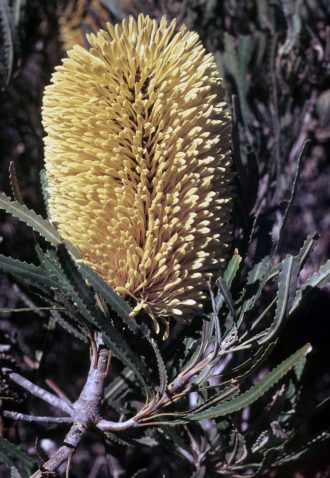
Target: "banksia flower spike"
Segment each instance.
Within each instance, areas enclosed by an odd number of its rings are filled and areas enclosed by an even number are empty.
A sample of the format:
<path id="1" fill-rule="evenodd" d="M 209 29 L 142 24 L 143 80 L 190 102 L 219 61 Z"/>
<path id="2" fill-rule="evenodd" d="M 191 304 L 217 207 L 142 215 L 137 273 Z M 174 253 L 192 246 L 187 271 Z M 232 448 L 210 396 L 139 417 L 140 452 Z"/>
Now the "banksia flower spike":
<path id="1" fill-rule="evenodd" d="M 206 53 L 196 33 L 190 32 L 183 26 L 176 33 L 174 20 L 169 25 L 164 17 L 159 23 L 140 14 L 137 21 L 131 17 L 114 27 L 107 23 L 107 30 L 86 36 L 91 46 L 90 51 L 75 45 L 53 76 L 51 85 L 46 88 L 43 107 L 43 121 L 47 135 L 45 139 L 45 154 L 51 219 L 58 228 L 63 238 L 69 240 L 79 251 L 83 260 L 97 272 L 123 297 L 132 299 L 135 305 L 134 314 L 143 309 L 153 316 L 163 318 L 170 316 L 187 319 L 200 307 L 205 296 L 208 274 L 218 268 L 225 255 L 230 237 L 229 223 L 231 204 L 230 118 L 223 97 L 221 82 L 213 56 Z"/>

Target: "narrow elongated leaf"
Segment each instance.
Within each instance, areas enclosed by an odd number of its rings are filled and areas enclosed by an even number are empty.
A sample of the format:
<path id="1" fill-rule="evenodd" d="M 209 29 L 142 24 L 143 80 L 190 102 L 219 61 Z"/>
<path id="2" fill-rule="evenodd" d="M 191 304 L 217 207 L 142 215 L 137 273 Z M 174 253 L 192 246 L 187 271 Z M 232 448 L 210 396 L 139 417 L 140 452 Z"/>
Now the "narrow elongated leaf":
<path id="1" fill-rule="evenodd" d="M 16 467 L 11 467 L 10 471 L 11 475 L 10 473 L 10 478 L 23 478 L 23 477 L 19 472 Z"/>
<path id="2" fill-rule="evenodd" d="M 168 382 L 167 372 L 166 369 L 164 361 L 159 349 L 155 340 L 151 338 L 150 341 L 151 344 L 155 353 L 156 358 L 158 367 L 160 382 L 159 393 L 162 394 L 165 392 Z"/>
<path id="3" fill-rule="evenodd" d="M 263 280 L 265 276 L 269 270 L 270 266 L 270 259 L 267 255 L 263 260 L 256 264 L 250 272 L 249 272 L 247 280 L 247 289 L 245 295 L 244 302 L 242 306 L 237 324 L 238 328 L 242 323 L 244 319 L 244 315 L 253 308 L 259 298 L 263 288 Z"/>
<path id="4" fill-rule="evenodd" d="M 53 287 L 57 287 L 58 283 L 54 280 L 48 277 L 44 270 L 40 267 L 30 263 L 28 263 L 2 255 L 0 255 L 0 270 L 6 273 L 12 274 L 15 278 L 20 279 L 25 279 L 29 280 L 31 284 L 35 286 L 43 289 Z"/>
<path id="5" fill-rule="evenodd" d="M 329 260 L 320 267 L 319 271 L 314 274 L 308 279 L 306 280 L 301 289 L 297 292 L 290 310 L 289 315 L 292 315 L 299 306 L 304 298 L 304 295 L 307 295 L 309 291 L 317 287 L 321 287 L 325 285 L 330 279 L 330 260 Z"/>
<path id="6" fill-rule="evenodd" d="M 6 308 L 0 307 L 0 313 L 20 313 L 24 312 L 43 311 L 49 311 L 64 310 L 64 308 L 62 307 L 35 307 L 31 306 L 33 307 L 17 308 Z"/>
<path id="7" fill-rule="evenodd" d="M 40 171 L 40 178 L 41 190 L 44 202 L 48 216 L 49 216 L 49 211 L 48 204 L 50 195 L 49 194 L 47 187 L 47 180 L 45 168 Z"/>
<path id="8" fill-rule="evenodd" d="M 65 330 L 76 338 L 86 343 L 88 342 L 86 332 L 83 328 L 80 327 L 79 329 L 72 325 L 65 316 L 63 316 L 55 311 L 52 311 L 52 316 L 59 325 Z"/>
<path id="9" fill-rule="evenodd" d="M 310 140 L 306 140 L 303 145 L 298 158 L 297 163 L 296 170 L 291 191 L 291 194 L 285 210 L 281 227 L 279 235 L 279 238 L 274 251 L 273 256 L 274 258 L 277 254 L 277 251 L 280 250 L 281 245 L 284 237 L 284 234 L 288 220 L 292 205 L 296 195 L 298 183 L 298 177 L 299 179 L 302 163 L 302 159 L 304 155 Z"/>
<path id="10" fill-rule="evenodd" d="M 0 42 L 2 47 L 0 53 L 0 62 L 2 66 L 0 74 L 0 88 L 2 91 L 3 88 L 8 86 L 12 72 L 14 55 L 14 51 L 13 24 L 12 17 L 11 6 L 8 0 L 2 0 L 0 3 Z"/>
<path id="11" fill-rule="evenodd" d="M 46 297 L 41 294 L 37 294 L 42 301 L 52 306 L 50 311 L 52 316 L 56 322 L 64 328 L 64 329 L 75 337 L 85 342 L 88 342 L 87 338 L 89 338 L 90 334 L 88 329 L 85 323 L 83 323 L 74 305 L 61 291 L 60 287 L 52 292 L 55 298 Z M 59 303 L 65 309 L 61 311 L 61 316 L 59 310 Z"/>
<path id="12" fill-rule="evenodd" d="M 239 269 L 240 264 L 242 260 L 242 257 L 235 251 L 234 255 L 232 256 L 226 269 L 223 276 L 223 280 L 224 280 L 228 288 L 230 289 L 233 281 L 234 280 Z"/>
<path id="13" fill-rule="evenodd" d="M 105 301 L 119 316 L 125 323 L 130 330 L 138 336 L 149 335 L 149 329 L 144 323 L 138 324 L 135 319 L 136 318 L 130 316 L 132 309 L 127 302 L 123 299 L 95 272 L 85 264 L 79 264 L 79 270 L 82 275 L 94 289 L 94 290 L 100 294 Z"/>
<path id="14" fill-rule="evenodd" d="M 282 261 L 279 282 L 277 298 L 277 306 L 274 320 L 271 326 L 263 337 L 257 341 L 260 344 L 264 344 L 273 338 L 276 334 L 287 315 L 289 310 L 295 293 L 300 267 L 298 259 L 290 255 Z"/>
<path id="15" fill-rule="evenodd" d="M 237 254 L 234 254 L 229 263 L 224 273 L 223 280 L 229 291 L 230 289 L 233 281 L 238 271 L 242 258 L 242 257 Z M 224 302 L 224 298 L 220 291 L 216 294 L 215 301 L 215 307 L 218 314 Z"/>
<path id="16" fill-rule="evenodd" d="M 109 317 L 106 317 L 97 306 L 92 291 L 81 275 L 76 265 L 65 248 L 63 242 L 58 248 L 61 259 L 61 263 L 59 263 L 54 255 L 47 260 L 54 273 L 60 277 L 64 286 L 61 291 L 69 297 L 76 306 L 83 317 L 101 332 L 105 343 L 118 359 L 135 373 L 136 377 L 143 387 L 151 395 L 151 389 L 149 386 L 151 382 L 148 371 L 140 358 L 135 353 L 121 334 L 112 325 Z"/>
<path id="17" fill-rule="evenodd" d="M 7 196 L 4 193 L 0 192 L 0 209 L 1 209 L 12 215 L 29 226 L 36 232 L 40 234 L 44 239 L 54 246 L 56 246 L 61 243 L 61 239 L 59 234 L 55 228 L 47 221 L 33 211 L 29 209 L 24 205 L 12 200 Z"/>
<path id="18" fill-rule="evenodd" d="M 32 459 L 24 452 L 17 446 L 12 443 L 6 439 L 0 436 L 0 464 L 4 464 L 7 468 L 14 467 L 16 463 L 20 463 L 25 472 L 24 475 L 25 477 L 30 472 L 34 463 Z"/>
<path id="19" fill-rule="evenodd" d="M 296 256 L 299 260 L 300 268 L 302 268 L 306 260 L 313 250 L 316 244 L 319 237 L 318 233 L 314 233 L 313 235 L 308 236 L 306 240 L 304 241 L 303 245 L 300 250 L 299 254 Z"/>
<path id="20" fill-rule="evenodd" d="M 311 351 L 311 346 L 307 344 L 287 359 L 280 364 L 270 372 L 261 380 L 244 393 L 227 402 L 219 404 L 200 413 L 188 414 L 183 419 L 175 420 L 171 423 L 176 424 L 184 424 L 190 421 L 199 421 L 205 419 L 210 419 L 230 414 L 239 411 L 255 402 L 269 390 L 306 356 Z"/>
<path id="21" fill-rule="evenodd" d="M 16 201 L 22 204 L 24 203 L 23 199 L 18 180 L 14 161 L 11 161 L 9 167 L 9 171 L 11 187 L 12 189 L 13 195 Z"/>
<path id="22" fill-rule="evenodd" d="M 311 449 L 311 447 L 318 443 L 325 441 L 330 439 L 330 434 L 327 430 L 315 435 L 315 436 L 306 443 L 302 445 L 298 448 L 288 453 L 282 453 L 279 459 L 276 460 L 276 464 L 280 466 L 286 463 L 297 460 Z"/>
<path id="23" fill-rule="evenodd" d="M 235 320 L 236 318 L 236 313 L 234 303 L 229 289 L 227 285 L 224 280 L 220 277 L 219 276 L 216 283 L 223 298 L 227 306 L 230 313 Z"/>
<path id="24" fill-rule="evenodd" d="M 91 323 L 95 326 L 98 326 L 95 320 L 79 295 L 70 282 L 60 264 L 55 254 L 51 251 L 47 251 L 47 253 L 41 258 L 40 258 L 42 266 L 47 272 L 51 278 L 57 282 L 60 293 L 59 299 L 61 295 L 71 300 L 72 304 L 82 316 L 85 320 Z"/>
<path id="25" fill-rule="evenodd" d="M 231 448 L 225 455 L 225 459 L 228 465 L 236 464 L 236 465 L 245 460 L 247 456 L 247 449 L 244 437 L 235 427 L 230 434 L 229 444 Z"/>

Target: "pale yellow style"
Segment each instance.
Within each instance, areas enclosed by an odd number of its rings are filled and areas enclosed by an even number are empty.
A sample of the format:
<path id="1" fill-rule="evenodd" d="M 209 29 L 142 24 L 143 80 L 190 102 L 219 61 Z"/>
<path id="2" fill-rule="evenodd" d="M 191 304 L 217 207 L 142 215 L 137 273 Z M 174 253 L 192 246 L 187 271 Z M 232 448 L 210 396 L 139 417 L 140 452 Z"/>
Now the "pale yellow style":
<path id="1" fill-rule="evenodd" d="M 217 270 L 231 239 L 229 222 L 231 202 L 230 118 L 223 97 L 221 82 L 213 56 L 206 53 L 197 34 L 182 27 L 176 32 L 176 22 L 168 24 L 164 17 L 159 23 L 141 14 L 136 22 L 133 18 L 114 26 L 107 24 L 108 30 L 89 35 L 90 51 L 75 45 L 53 76 L 51 85 L 46 88 L 43 109 L 43 122 L 46 131 L 45 150 L 51 220 L 56 224 L 63 238 L 67 239 L 80 251 L 82 258 L 122 296 L 132 301 L 136 313 L 143 308 L 154 317 L 188 318 L 200 308 L 206 295 L 208 273 Z"/>

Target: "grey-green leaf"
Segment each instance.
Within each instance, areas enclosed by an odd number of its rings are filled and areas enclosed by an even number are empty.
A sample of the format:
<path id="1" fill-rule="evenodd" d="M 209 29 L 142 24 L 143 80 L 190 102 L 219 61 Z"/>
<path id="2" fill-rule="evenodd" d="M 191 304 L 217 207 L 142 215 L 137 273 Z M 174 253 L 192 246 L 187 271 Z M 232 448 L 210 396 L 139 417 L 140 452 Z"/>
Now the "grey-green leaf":
<path id="1" fill-rule="evenodd" d="M 80 264 L 79 269 L 82 275 L 94 289 L 94 290 L 100 294 L 105 301 L 119 316 L 125 323 L 130 330 L 137 335 L 149 335 L 149 328 L 144 324 L 138 324 L 135 319 L 136 318 L 130 316 L 132 309 L 127 302 L 123 299 L 95 272 L 91 268 L 84 264 Z"/>
<path id="2" fill-rule="evenodd" d="M 233 399 L 227 402 L 219 404 L 200 413 L 191 414 L 187 414 L 183 420 L 175 420 L 175 424 L 183 424 L 188 422 L 186 421 L 199 421 L 205 419 L 210 419 L 234 413 L 252 404 L 265 394 L 270 389 L 304 358 L 311 350 L 311 346 L 307 344 L 287 359 L 280 364 L 270 372 L 260 381 L 245 392 L 239 395 Z"/>
<path id="3" fill-rule="evenodd" d="M 56 246 L 61 243 L 61 238 L 57 230 L 46 220 L 37 214 L 32 210 L 28 209 L 26 206 L 15 201 L 3 193 L 0 192 L 0 209 L 1 209 L 12 215 L 29 226 L 36 232 L 40 234 L 44 239 L 54 246 Z"/>

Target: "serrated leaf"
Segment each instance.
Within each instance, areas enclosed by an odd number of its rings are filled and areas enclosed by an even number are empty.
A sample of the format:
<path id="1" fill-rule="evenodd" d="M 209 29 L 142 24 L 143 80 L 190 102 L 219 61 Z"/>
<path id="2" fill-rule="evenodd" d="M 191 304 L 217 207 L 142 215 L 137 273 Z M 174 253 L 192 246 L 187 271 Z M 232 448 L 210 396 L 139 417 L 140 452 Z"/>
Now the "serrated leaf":
<path id="1" fill-rule="evenodd" d="M 291 208 L 296 195 L 298 183 L 298 178 L 299 178 L 302 165 L 302 159 L 305 153 L 307 146 L 310 142 L 310 140 L 306 140 L 303 145 L 298 157 L 297 164 L 290 197 L 288 201 L 287 206 L 284 213 L 283 218 L 282 224 L 280 229 L 278 241 L 274 250 L 273 257 L 277 256 L 277 253 L 280 248 L 284 238 L 284 234 L 288 220 Z"/>
<path id="2" fill-rule="evenodd" d="M 236 320 L 236 313 L 234 303 L 229 289 L 225 281 L 220 277 L 219 277 L 216 282 L 217 285 L 219 289 L 220 294 L 221 294 L 230 313 L 234 320 Z"/>
<path id="3" fill-rule="evenodd" d="M 0 73 L 0 90 L 9 85 L 11 75 L 13 66 L 14 51 L 13 38 L 13 28 L 11 11 L 10 7 L 9 2 L 5 0 L 0 2 L 0 27 L 1 43 L 2 47 L 0 53 L 0 62 L 2 66 L 2 70 Z"/>
<path id="4" fill-rule="evenodd" d="M 86 332 L 81 328 L 79 330 L 71 324 L 65 316 L 61 316 L 59 313 L 53 312 L 52 311 L 52 316 L 59 325 L 65 330 L 76 338 L 77 338 L 85 343 L 88 343 Z"/>
<path id="5" fill-rule="evenodd" d="M 260 262 L 256 264 L 248 274 L 247 282 L 247 286 L 244 299 L 244 302 L 242 306 L 237 324 L 238 328 L 242 324 L 245 314 L 253 308 L 257 301 L 263 289 L 263 284 L 265 276 L 269 270 L 271 262 L 269 257 L 267 256 L 260 261 Z"/>
<path id="6" fill-rule="evenodd" d="M 44 219 L 33 211 L 29 209 L 24 205 L 17 202 L 8 197 L 4 193 L 0 192 L 0 208 L 18 219 L 26 224 L 43 237 L 47 241 L 55 247 L 61 243 L 61 237 L 57 231 L 48 221 Z"/>
<path id="7" fill-rule="evenodd" d="M 262 338 L 258 340 L 258 344 L 263 344 L 273 339 L 282 324 L 283 321 L 287 316 L 291 306 L 296 289 L 300 268 L 299 261 L 289 254 L 281 263 L 281 269 L 279 277 L 277 300 L 277 306 L 273 323 Z"/>
<path id="8" fill-rule="evenodd" d="M 320 267 L 319 271 L 313 274 L 310 278 L 306 280 L 301 289 L 297 291 L 295 298 L 294 298 L 292 306 L 288 315 L 292 315 L 295 311 L 300 305 L 304 299 L 304 296 L 308 294 L 309 288 L 312 289 L 324 286 L 330 279 L 330 260 L 329 260 Z"/>
<path id="9" fill-rule="evenodd" d="M 20 448 L 1 436 L 0 437 L 0 462 L 9 468 L 14 467 L 16 462 L 19 462 L 27 476 L 34 464 L 33 460 L 23 451 Z"/>
<path id="10" fill-rule="evenodd" d="M 40 172 L 40 178 L 41 190 L 45 206 L 48 215 L 49 217 L 49 210 L 48 205 L 50 196 L 47 187 L 47 178 L 45 169 L 42 169 Z"/>
<path id="11" fill-rule="evenodd" d="M 241 462 L 244 461 L 247 456 L 247 450 L 244 437 L 235 427 L 230 435 L 229 441 L 229 445 L 232 449 L 226 453 L 225 458 L 227 465 L 237 465 Z"/>
<path id="12" fill-rule="evenodd" d="M 16 467 L 11 467 L 10 472 L 10 478 L 23 478 L 23 477 L 19 472 Z"/>
<path id="13" fill-rule="evenodd" d="M 25 279 L 30 280 L 31 284 L 39 288 L 45 289 L 45 287 L 57 287 L 56 281 L 48 277 L 42 268 L 33 264 L 24 262 L 13 258 L 2 255 L 0 255 L 0 270 L 6 273 L 11 274 L 18 279 Z"/>
<path id="14" fill-rule="evenodd" d="M 9 175 L 10 179 L 11 187 L 15 200 L 21 204 L 23 204 L 24 203 L 19 184 L 16 172 L 15 164 L 14 161 L 11 161 L 9 167 Z"/>
<path id="15" fill-rule="evenodd" d="M 311 345 L 307 344 L 283 362 L 270 372 L 261 380 L 244 393 L 225 403 L 221 403 L 202 412 L 193 414 L 188 413 L 182 420 L 174 420 L 172 424 L 184 424 L 190 421 L 198 421 L 206 419 L 210 419 L 231 414 L 241 410 L 246 407 L 251 405 L 261 397 L 281 379 L 309 353 L 311 349 Z"/>
<path id="16" fill-rule="evenodd" d="M 30 306 L 32 307 L 20 308 L 6 308 L 0 307 L 0 313 L 21 313 L 25 312 L 42 311 L 49 311 L 64 310 L 64 308 L 62 307 L 36 307 Z"/>
<path id="17" fill-rule="evenodd" d="M 234 254 L 229 262 L 229 263 L 225 271 L 223 276 L 223 280 L 228 289 L 230 290 L 233 281 L 237 274 L 242 258 L 242 257 L 237 254 Z M 224 299 L 224 298 L 220 291 L 216 294 L 215 301 L 215 306 L 218 314 L 222 306 Z"/>
<path id="18" fill-rule="evenodd" d="M 57 282 L 59 291 L 63 296 L 71 300 L 73 306 L 77 309 L 84 319 L 91 323 L 96 327 L 97 325 L 95 320 L 79 295 L 70 282 L 57 258 L 53 251 L 47 251 L 43 257 L 40 257 L 41 265 L 52 279 Z"/>
<path id="19" fill-rule="evenodd" d="M 240 266 L 242 259 L 242 258 L 236 251 L 235 253 L 230 260 L 228 265 L 224 273 L 223 278 L 223 279 L 230 290 L 233 281 L 235 278 Z"/>
<path id="20" fill-rule="evenodd" d="M 322 442 L 330 439 L 330 433 L 327 431 L 323 431 L 312 438 L 295 450 L 287 453 L 284 452 L 280 457 L 280 458 L 276 460 L 276 464 L 280 466 L 284 464 L 299 459 L 303 455 L 309 451 L 311 447 L 320 442 Z"/>
<path id="21" fill-rule="evenodd" d="M 299 261 L 300 267 L 301 268 L 303 267 L 306 260 L 313 250 L 316 244 L 319 237 L 318 233 L 314 233 L 313 235 L 308 236 L 306 240 L 304 241 L 303 245 L 300 250 L 298 255 L 296 256 Z"/>
<path id="22" fill-rule="evenodd" d="M 214 396 L 213 396 L 207 400 L 201 403 L 188 413 L 199 413 L 208 408 L 223 401 L 228 400 L 229 397 L 232 397 L 238 394 L 240 390 L 239 390 L 239 386 L 230 384 L 223 389 Z"/>
<path id="23" fill-rule="evenodd" d="M 145 336 L 149 334 L 150 330 L 144 323 L 138 324 L 135 318 L 130 316 L 132 309 L 127 302 L 123 299 L 95 272 L 91 268 L 84 264 L 79 264 L 79 270 L 82 275 L 94 289 L 97 293 L 98 292 L 105 301 L 119 316 L 125 323 L 132 332 L 139 336 Z"/>
<path id="24" fill-rule="evenodd" d="M 64 285 L 62 289 L 63 294 L 69 296 L 72 301 L 84 318 L 101 332 L 104 342 L 118 359 L 125 365 L 132 369 L 137 379 L 146 391 L 150 394 L 152 394 L 150 386 L 151 382 L 148 371 L 140 358 L 135 353 L 121 334 L 112 325 L 109 317 L 105 317 L 101 311 L 97 306 L 91 289 L 86 283 L 73 260 L 71 258 L 63 243 L 58 246 L 58 251 L 61 258 L 61 263 L 57 262 L 54 255 L 50 260 L 50 264 L 53 268 L 54 273 L 58 275 Z"/>
<path id="25" fill-rule="evenodd" d="M 159 375 L 160 383 L 159 390 L 159 394 L 161 394 L 162 395 L 165 391 L 167 387 L 168 381 L 167 373 L 164 361 L 159 349 L 155 340 L 151 338 L 149 340 L 153 348 L 156 357 Z"/>
<path id="26" fill-rule="evenodd" d="M 87 337 L 89 337 L 89 332 L 85 325 L 77 315 L 74 305 L 57 289 L 54 293 L 56 301 L 41 294 L 37 294 L 42 301 L 52 306 L 51 314 L 55 321 L 56 322 L 69 333 L 80 340 L 84 342 L 88 342 Z M 64 310 L 61 316 L 58 311 L 54 309 L 58 308 L 59 303 L 63 306 Z"/>
<path id="27" fill-rule="evenodd" d="M 256 453 L 266 446 L 269 440 L 269 432 L 266 430 L 260 434 L 252 446 L 251 451 L 252 449 L 252 453 Z"/>

